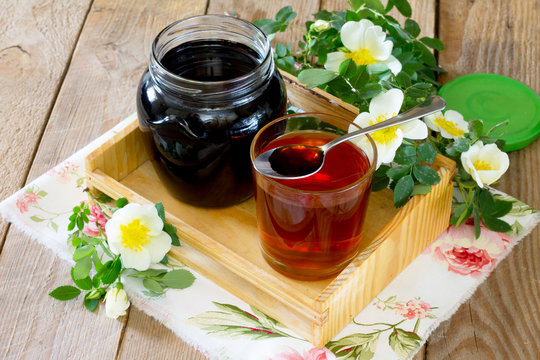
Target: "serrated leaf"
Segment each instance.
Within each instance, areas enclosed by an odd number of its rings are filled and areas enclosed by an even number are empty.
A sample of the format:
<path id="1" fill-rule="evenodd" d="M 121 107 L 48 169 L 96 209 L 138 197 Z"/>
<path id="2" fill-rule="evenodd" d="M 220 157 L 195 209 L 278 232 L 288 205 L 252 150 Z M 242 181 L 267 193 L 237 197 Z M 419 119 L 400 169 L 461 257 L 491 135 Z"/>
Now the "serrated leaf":
<path id="1" fill-rule="evenodd" d="M 417 154 L 421 161 L 431 164 L 434 161 L 437 154 L 437 150 L 431 144 L 427 143 L 421 143 L 417 148 Z"/>
<path id="2" fill-rule="evenodd" d="M 359 91 L 358 96 L 363 99 L 370 99 L 374 97 L 383 91 L 383 87 L 380 84 L 376 83 L 368 83 Z"/>
<path id="3" fill-rule="evenodd" d="M 431 193 L 431 186 L 422 184 L 415 184 L 412 191 L 411 196 L 420 195 L 424 195 L 429 193 L 430 191 Z"/>
<path id="4" fill-rule="evenodd" d="M 155 204 L 155 207 L 157 211 L 158 215 L 164 223 L 165 221 L 165 210 L 162 202 L 159 202 Z"/>
<path id="5" fill-rule="evenodd" d="M 85 257 L 91 256 L 94 251 L 94 247 L 91 245 L 86 245 L 75 249 L 72 259 L 76 262 Z"/>
<path id="6" fill-rule="evenodd" d="M 406 175 L 399 180 L 396 185 L 394 189 L 394 204 L 396 207 L 400 207 L 404 205 L 407 201 L 412 192 L 414 184 L 412 177 L 410 175 Z"/>
<path id="7" fill-rule="evenodd" d="M 410 17 L 412 13 L 412 10 L 410 5 L 408 1 L 406 0 L 389 0 L 389 2 L 392 2 L 397 9 L 398 9 L 400 13 L 406 17 Z"/>
<path id="8" fill-rule="evenodd" d="M 334 79 L 339 75 L 332 71 L 327 70 L 323 69 L 307 69 L 301 71 L 298 76 L 298 80 L 306 85 L 307 88 L 312 88 L 321 85 L 325 84 Z"/>
<path id="9" fill-rule="evenodd" d="M 93 284 L 91 279 L 89 278 L 91 277 L 87 277 L 83 279 L 76 279 L 73 274 L 74 273 L 74 269 L 72 267 L 71 272 L 71 276 L 73 281 L 80 289 L 85 290 L 89 290 L 93 288 Z"/>
<path id="10" fill-rule="evenodd" d="M 83 279 L 89 276 L 90 271 L 92 266 L 92 261 L 90 257 L 87 257 L 80 259 L 75 265 L 73 269 L 73 278 L 76 279 Z"/>
<path id="11" fill-rule="evenodd" d="M 410 86 L 411 86 L 411 79 L 409 75 L 406 72 L 402 71 L 396 76 L 396 80 L 401 88 L 406 88 Z"/>
<path id="12" fill-rule="evenodd" d="M 179 289 L 184 289 L 192 285 L 195 280 L 194 275 L 190 271 L 182 269 L 173 270 L 165 274 L 161 280 L 161 282 L 170 288 Z"/>
<path id="13" fill-rule="evenodd" d="M 483 215 L 481 213 L 481 217 L 485 226 L 489 229 L 493 231 L 504 233 L 511 231 L 512 229 L 511 225 L 510 225 L 504 221 L 495 217 Z"/>
<path id="14" fill-rule="evenodd" d="M 411 36 L 415 38 L 419 35 L 421 31 L 420 27 L 417 22 L 409 18 L 410 19 L 406 19 L 404 26 L 404 30 L 408 32 Z"/>
<path id="15" fill-rule="evenodd" d="M 276 20 L 283 23 L 287 23 L 291 21 L 296 15 L 297 14 L 293 11 L 291 6 L 285 6 L 278 11 L 275 17 Z"/>
<path id="16" fill-rule="evenodd" d="M 411 165 L 407 165 L 405 166 L 393 167 L 389 169 L 386 173 L 387 176 L 391 179 L 395 181 L 399 179 L 403 176 L 409 173 L 411 169 Z"/>
<path id="17" fill-rule="evenodd" d="M 397 151 L 395 156 L 394 158 L 394 162 L 395 162 L 402 165 L 410 165 L 415 163 L 416 161 L 416 150 L 414 146 L 406 145 L 402 145 Z"/>
<path id="18" fill-rule="evenodd" d="M 163 287 L 156 281 L 152 279 L 146 278 L 143 281 L 143 286 L 147 289 L 153 292 L 158 293 L 163 293 L 164 291 Z"/>
<path id="19" fill-rule="evenodd" d="M 164 226 L 163 231 L 164 231 L 171 236 L 172 244 L 174 246 L 180 246 L 180 242 L 178 237 L 177 234 L 177 229 L 171 224 L 167 222 L 164 222 Z"/>
<path id="20" fill-rule="evenodd" d="M 429 47 L 438 51 L 441 51 L 445 49 L 445 47 L 441 40 L 436 38 L 425 37 L 421 37 L 423 38 L 420 38 L 420 41 Z"/>
<path id="21" fill-rule="evenodd" d="M 95 311 L 99 304 L 99 299 L 91 299 L 85 298 L 83 302 L 85 307 L 87 310 L 92 312 Z"/>
<path id="22" fill-rule="evenodd" d="M 416 165 L 413 169 L 413 174 L 416 179 L 421 183 L 427 185 L 434 185 L 440 183 L 440 177 L 436 171 L 430 167 L 426 165 Z"/>
<path id="23" fill-rule="evenodd" d="M 73 299 L 77 297 L 81 292 L 78 288 L 71 286 L 60 286 L 49 293 L 50 296 L 58 300 L 64 301 Z"/>
<path id="24" fill-rule="evenodd" d="M 117 258 L 117 259 L 113 261 L 110 267 L 104 272 L 102 277 L 101 278 L 102 283 L 106 285 L 111 284 L 117 279 L 120 274 L 122 268 L 122 264 L 120 258 Z"/>
<path id="25" fill-rule="evenodd" d="M 493 209 L 490 213 L 490 215 L 494 217 L 499 218 L 507 214 L 511 211 L 513 207 L 513 203 L 509 201 L 496 200 L 494 203 Z"/>

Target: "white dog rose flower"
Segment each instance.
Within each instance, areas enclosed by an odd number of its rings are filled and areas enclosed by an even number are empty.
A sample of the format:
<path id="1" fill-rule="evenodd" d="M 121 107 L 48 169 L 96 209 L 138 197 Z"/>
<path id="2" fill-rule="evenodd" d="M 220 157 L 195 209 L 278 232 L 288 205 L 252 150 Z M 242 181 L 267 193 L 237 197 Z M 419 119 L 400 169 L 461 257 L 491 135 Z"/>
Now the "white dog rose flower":
<path id="1" fill-rule="evenodd" d="M 151 264 L 160 262 L 170 249 L 172 241 L 170 235 L 163 231 L 163 222 L 159 216 L 155 207 L 151 205 L 128 204 L 124 207 L 116 211 L 106 225 L 106 233 L 109 245 L 112 251 L 116 254 L 120 254 L 122 259 L 123 265 L 127 268 L 133 268 L 140 271 L 147 270 Z"/>
<path id="2" fill-rule="evenodd" d="M 106 315 L 111 318 L 115 319 L 121 316 L 126 315 L 126 311 L 130 305 L 127 295 L 124 289 L 120 289 L 116 287 L 108 289 L 105 299 L 105 305 Z"/>
<path id="3" fill-rule="evenodd" d="M 468 149 L 469 150 L 461 154 L 461 161 L 464 168 L 473 178 L 480 187 L 494 183 L 496 181 L 505 173 L 509 166 L 509 158 L 507 154 L 499 149 L 495 144 L 490 144 L 484 145 L 482 141 L 478 141 Z"/>
<path id="4" fill-rule="evenodd" d="M 346 22 L 343 26 L 340 33 L 341 40 L 343 44 L 350 52 L 344 52 L 340 51 L 329 53 L 325 64 L 325 68 L 332 71 L 338 72 L 340 64 L 347 59 L 351 58 L 357 66 L 363 65 L 384 64 L 396 75 L 401 71 L 402 66 L 399 60 L 391 55 L 393 44 L 390 40 L 386 40 L 386 34 L 381 27 L 373 24 L 370 20 L 363 19 L 357 22 L 353 21 Z"/>
<path id="5" fill-rule="evenodd" d="M 425 122 L 430 129 L 441 133 L 442 137 L 449 139 L 453 139 L 462 138 L 468 131 L 468 123 L 464 119 L 463 115 L 456 111 L 452 110 L 448 110 L 443 114 L 442 112 L 438 112 L 427 116 L 423 118 Z"/>
<path id="6" fill-rule="evenodd" d="M 428 136 L 427 126 L 423 121 L 416 119 L 403 124 L 394 126 L 374 132 L 371 136 L 377 148 L 377 168 L 383 163 L 391 163 L 395 156 L 396 151 L 402 143 L 403 138 L 414 139 L 424 139 Z M 353 122 L 362 128 L 381 122 L 399 114 L 404 98 L 403 92 L 399 89 L 392 89 L 374 97 L 371 101 L 369 107 L 369 112 L 364 112 L 359 114 Z M 362 136 L 352 141 L 363 150 L 370 159 L 373 159 L 372 149 L 366 136 Z M 351 125 L 347 131 L 351 132 L 359 129 Z"/>

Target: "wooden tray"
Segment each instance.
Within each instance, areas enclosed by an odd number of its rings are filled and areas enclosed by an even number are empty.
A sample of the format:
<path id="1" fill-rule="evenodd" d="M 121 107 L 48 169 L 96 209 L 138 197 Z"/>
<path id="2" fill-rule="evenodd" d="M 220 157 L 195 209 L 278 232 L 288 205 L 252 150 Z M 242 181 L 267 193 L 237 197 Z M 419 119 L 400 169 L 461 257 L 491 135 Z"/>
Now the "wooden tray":
<path id="1" fill-rule="evenodd" d="M 125 197 L 131 202 L 144 204 L 162 201 L 165 206 L 167 220 L 176 226 L 183 246 L 171 250 L 171 255 L 255 307 L 278 320 L 295 332 L 318 346 L 323 346 L 333 337 L 448 226 L 452 195 L 452 179 L 455 168 L 455 162 L 441 156 L 437 156 L 434 166 L 442 178 L 429 194 L 415 197 L 399 210 L 394 209 L 390 190 L 371 194 L 365 225 L 364 243 L 360 253 L 337 277 L 323 281 L 307 282 L 287 278 L 273 270 L 265 261 L 260 252 L 253 199 L 226 209 L 202 209 L 185 204 L 175 198 L 174 187 L 156 159 L 151 140 L 138 129 L 138 120 L 134 120 L 86 158 L 86 173 L 90 187 L 100 190 L 114 198 Z M 307 90 L 293 77 L 283 73 L 287 85 L 289 101 L 305 111 L 332 113 L 351 119 L 358 113 L 357 109 L 317 89 Z"/>

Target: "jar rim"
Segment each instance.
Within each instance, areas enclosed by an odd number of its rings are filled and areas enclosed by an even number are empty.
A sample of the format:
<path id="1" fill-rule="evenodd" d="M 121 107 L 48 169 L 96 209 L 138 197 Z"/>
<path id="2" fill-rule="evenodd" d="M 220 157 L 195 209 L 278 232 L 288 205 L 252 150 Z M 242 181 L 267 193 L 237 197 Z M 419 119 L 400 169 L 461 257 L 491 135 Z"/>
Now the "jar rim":
<path id="1" fill-rule="evenodd" d="M 151 60 L 170 76 L 174 80 L 183 82 L 183 83 L 196 86 L 196 85 L 217 86 L 237 83 L 238 82 L 242 82 L 254 76 L 268 61 L 272 54 L 270 43 L 267 36 L 260 28 L 248 21 L 227 15 L 211 14 L 209 15 L 197 15 L 178 20 L 170 24 L 160 31 L 152 43 Z M 194 20 L 203 18 L 206 19 L 224 19 L 231 20 L 248 27 L 255 31 L 261 38 L 264 43 L 264 54 L 261 54 L 261 61 L 252 69 L 248 72 L 240 76 L 226 80 L 214 81 L 202 81 L 190 79 L 176 74 L 170 71 L 163 65 L 158 57 L 158 45 L 160 38 L 177 25 L 183 23 L 187 23 Z M 258 52 L 256 49 L 252 49 Z"/>

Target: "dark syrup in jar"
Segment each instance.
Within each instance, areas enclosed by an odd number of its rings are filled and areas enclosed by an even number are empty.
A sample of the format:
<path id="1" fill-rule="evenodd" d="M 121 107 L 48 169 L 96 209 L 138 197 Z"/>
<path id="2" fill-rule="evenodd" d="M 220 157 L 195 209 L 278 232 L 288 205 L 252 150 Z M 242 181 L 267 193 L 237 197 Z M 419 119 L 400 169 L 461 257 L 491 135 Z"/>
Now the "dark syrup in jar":
<path id="1" fill-rule="evenodd" d="M 197 40 L 184 43 L 168 51 L 160 61 L 161 65 L 170 72 L 183 78 L 212 86 L 212 91 L 223 92 L 225 100 L 215 101 L 203 100 L 197 93 L 180 95 L 163 88 L 147 71 L 143 76 L 138 90 L 137 103 L 140 124 L 143 129 L 151 131 L 161 161 L 177 183 L 176 190 L 181 200 L 198 206 L 221 207 L 238 203 L 250 197 L 253 193 L 252 175 L 249 154 L 250 144 L 256 132 L 267 123 L 285 113 L 286 95 L 281 77 L 275 70 L 268 80 L 254 88 L 251 93 L 239 95 L 228 91 L 227 81 L 241 79 L 254 70 L 263 60 L 258 53 L 246 45 L 225 40 Z"/>

